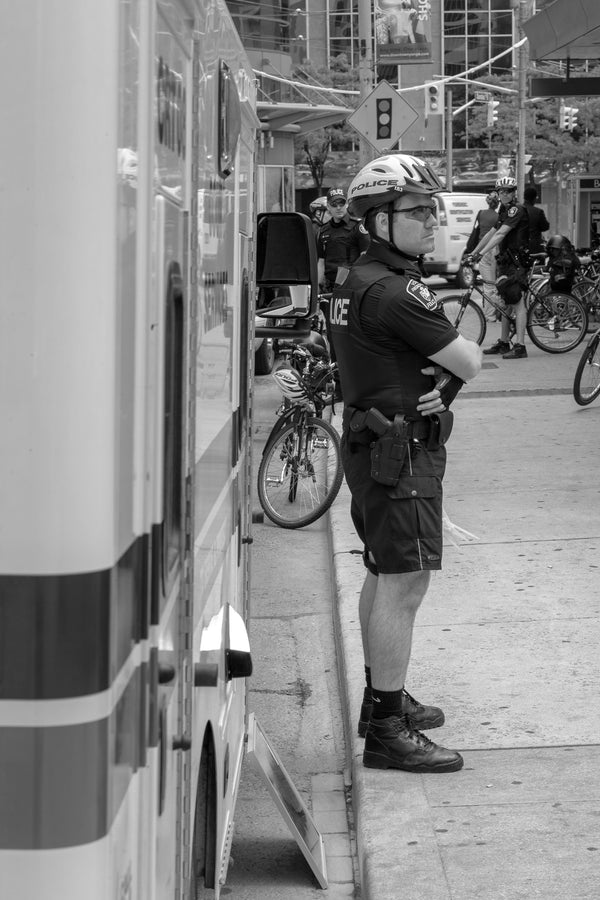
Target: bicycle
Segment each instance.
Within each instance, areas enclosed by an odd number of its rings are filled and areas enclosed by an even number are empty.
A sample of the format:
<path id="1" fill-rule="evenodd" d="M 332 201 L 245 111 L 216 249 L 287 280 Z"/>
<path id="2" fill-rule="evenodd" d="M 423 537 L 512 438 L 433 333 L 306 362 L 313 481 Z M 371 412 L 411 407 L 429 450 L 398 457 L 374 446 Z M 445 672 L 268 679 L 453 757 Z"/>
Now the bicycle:
<path id="1" fill-rule="evenodd" d="M 581 269 L 577 272 L 570 292 L 583 302 L 587 309 L 589 321 L 600 322 L 600 250 L 592 250 L 588 254 L 578 250 L 577 252 L 581 262 Z"/>
<path id="2" fill-rule="evenodd" d="M 533 344 L 543 351 L 551 353 L 564 353 L 576 347 L 584 338 L 588 325 L 587 311 L 581 300 L 574 295 L 548 290 L 536 280 L 529 279 L 525 296 L 525 303 L 527 310 L 526 330 Z M 442 299 L 443 308 L 449 320 L 463 336 L 479 344 L 483 342 L 487 329 L 487 322 L 482 308 L 485 300 L 503 318 L 509 320 L 509 340 L 515 335 L 514 317 L 510 310 L 487 294 L 481 283 L 474 279 L 472 285 L 459 295 L 450 295 Z M 471 296 L 475 293 L 481 297 L 481 305 Z"/>
<path id="3" fill-rule="evenodd" d="M 268 518 L 280 527 L 294 529 L 312 524 L 329 509 L 339 493 L 343 478 L 339 435 L 330 423 L 323 419 L 323 411 L 328 406 L 333 406 L 336 364 L 329 361 L 328 356 L 315 357 L 315 346 L 287 345 L 280 342 L 279 351 L 289 358 L 290 368 L 281 367 L 271 374 L 285 398 L 277 411 L 278 417 L 266 441 L 258 471 L 258 495 L 261 506 Z"/>
<path id="4" fill-rule="evenodd" d="M 582 354 L 577 367 L 574 379 L 573 390 L 574 399 L 579 405 L 584 406 L 590 404 L 600 393 L 600 329 L 597 329 L 591 336 Z"/>

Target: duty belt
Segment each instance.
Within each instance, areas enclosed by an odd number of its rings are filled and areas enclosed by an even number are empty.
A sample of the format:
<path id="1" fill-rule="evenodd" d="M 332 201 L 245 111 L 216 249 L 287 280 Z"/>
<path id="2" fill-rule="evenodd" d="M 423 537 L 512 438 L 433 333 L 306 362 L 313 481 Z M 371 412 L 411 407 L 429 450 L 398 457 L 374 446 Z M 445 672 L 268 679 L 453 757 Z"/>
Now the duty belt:
<path id="1" fill-rule="evenodd" d="M 378 433 L 366 424 L 366 420 L 369 414 L 368 412 L 350 408 L 344 410 L 344 427 L 348 428 L 350 436 L 350 443 L 356 443 L 368 445 L 377 439 Z M 409 437 L 412 439 L 427 440 L 429 438 L 432 428 L 432 424 L 429 420 L 424 418 L 419 420 L 408 417 L 404 419 L 408 426 Z"/>
<path id="2" fill-rule="evenodd" d="M 373 408 L 367 411 L 360 410 L 352 407 L 348 407 L 344 410 L 343 423 L 344 429 L 348 431 L 348 440 L 350 445 L 371 446 L 387 428 L 383 423 L 392 424 L 383 415 Z M 424 442 L 431 449 L 435 449 L 444 444 L 448 438 L 452 429 L 453 415 L 449 410 L 441 413 L 417 419 L 406 416 L 402 417 L 406 430 L 406 436 L 408 440 L 418 440 Z M 373 427 L 374 413 L 381 421 L 381 427 Z"/>

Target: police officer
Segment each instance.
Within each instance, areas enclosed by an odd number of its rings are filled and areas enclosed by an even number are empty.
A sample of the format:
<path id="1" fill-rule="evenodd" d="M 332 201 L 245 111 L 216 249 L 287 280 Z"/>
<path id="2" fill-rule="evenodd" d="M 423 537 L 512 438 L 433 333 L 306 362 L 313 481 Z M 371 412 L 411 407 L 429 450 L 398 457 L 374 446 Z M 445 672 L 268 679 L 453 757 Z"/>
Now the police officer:
<path id="1" fill-rule="evenodd" d="M 498 248 L 496 289 L 505 304 L 512 307 L 515 316 L 516 338 L 514 345 L 511 350 L 509 335 L 510 323 L 508 318 L 502 317 L 501 338 L 483 352 L 487 355 L 502 354 L 502 359 L 519 359 L 528 357 L 524 341 L 527 313 L 524 301 L 528 273 L 523 254 L 527 251 L 529 240 L 529 218 L 525 207 L 516 202 L 517 181 L 513 177 L 505 176 L 498 179 L 495 185 L 500 201 L 497 223 L 494 230 L 488 233 L 479 243 L 473 252 L 473 261 L 478 262 L 482 255 Z"/>
<path id="2" fill-rule="evenodd" d="M 493 190 L 486 195 L 487 209 L 478 210 L 472 231 L 467 241 L 464 255 L 468 258 L 474 249 L 490 230 L 495 229 L 498 219 L 497 209 L 499 204 L 497 191 Z M 489 252 L 482 257 L 479 268 L 486 294 L 496 302 L 500 302 L 496 290 L 496 284 L 497 270 L 495 253 Z M 495 308 L 484 299 L 483 304 L 484 313 L 488 322 L 495 321 L 498 314 Z"/>
<path id="3" fill-rule="evenodd" d="M 330 220 L 331 216 L 327 208 L 327 198 L 324 196 L 313 199 L 309 205 L 310 215 L 313 226 L 313 230 L 315 237 L 315 241 L 318 237 L 319 231 L 323 224 Z"/>
<path id="4" fill-rule="evenodd" d="M 363 762 L 369 767 L 425 772 L 456 771 L 464 765 L 460 754 L 431 742 L 420 730 L 443 725 L 445 715 L 440 708 L 421 704 L 404 690 L 415 617 L 427 590 L 431 571 L 442 568 L 442 482 L 446 457 L 444 444 L 451 428 L 452 414 L 447 408 L 463 383 L 476 375 L 481 366 L 481 348 L 460 335 L 447 319 L 439 302 L 422 281 L 418 257 L 433 250 L 436 207 L 433 195 L 443 188 L 428 164 L 407 154 L 393 154 L 376 159 L 361 170 L 348 189 L 350 214 L 363 217 L 370 239 L 369 249 L 354 263 L 344 283 L 333 291 L 331 321 L 345 402 L 342 450 L 345 475 L 352 495 L 351 516 L 363 546 L 367 571 L 360 598 L 359 611 L 365 661 L 366 684 L 358 730 L 365 735 Z M 449 382 L 443 389 L 440 374 Z"/>
<path id="5" fill-rule="evenodd" d="M 538 254 L 544 252 L 544 244 L 542 233 L 549 230 L 550 225 L 543 210 L 535 204 L 538 198 L 537 189 L 533 186 L 529 186 L 524 189 L 523 196 L 524 200 L 523 205 L 528 213 L 529 235 L 529 239 L 528 248 L 530 253 Z"/>
<path id="6" fill-rule="evenodd" d="M 327 208 L 330 218 L 319 230 L 317 238 L 318 257 L 324 261 L 321 265 L 320 281 L 324 291 L 329 292 L 334 288 L 338 274 L 338 267 L 347 270 L 368 245 L 368 237 L 360 227 L 360 221 L 351 218 L 348 213 L 345 190 L 339 188 L 331 188 L 327 193 Z"/>

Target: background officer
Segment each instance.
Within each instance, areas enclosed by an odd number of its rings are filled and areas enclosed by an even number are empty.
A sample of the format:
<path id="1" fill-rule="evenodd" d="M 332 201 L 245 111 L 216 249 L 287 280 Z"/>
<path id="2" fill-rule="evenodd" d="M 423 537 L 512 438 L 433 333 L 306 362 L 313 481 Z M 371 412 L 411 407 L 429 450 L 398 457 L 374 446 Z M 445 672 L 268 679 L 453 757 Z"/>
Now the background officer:
<path id="1" fill-rule="evenodd" d="M 319 281 L 324 291 L 329 293 L 333 288 L 338 277 L 338 270 L 341 266 L 340 281 L 345 276 L 346 272 L 361 253 L 368 245 L 368 237 L 360 225 L 360 220 L 352 219 L 348 213 L 345 191 L 341 188 L 330 188 L 327 194 L 327 208 L 330 218 L 319 230 L 317 237 L 317 249 L 320 262 Z"/>
<path id="2" fill-rule="evenodd" d="M 478 211 L 472 231 L 467 241 L 464 254 L 468 256 L 485 236 L 496 227 L 498 216 L 497 209 L 499 204 L 498 195 L 495 189 L 488 192 L 486 196 L 487 208 Z M 495 301 L 499 301 L 495 285 L 497 274 L 495 253 L 491 251 L 483 255 L 480 262 L 479 269 L 484 285 L 485 292 Z M 487 321 L 496 321 L 496 310 L 484 299 L 483 308 Z"/>
<path id="3" fill-rule="evenodd" d="M 512 307 L 515 316 L 516 340 L 512 349 L 509 340 L 510 322 L 506 316 L 502 318 L 501 338 L 483 352 L 487 354 L 502 354 L 503 359 L 518 359 L 527 357 L 527 352 L 524 342 L 527 312 L 525 308 L 524 295 L 527 288 L 528 271 L 524 261 L 524 254 L 528 255 L 529 231 L 529 219 L 526 209 L 516 201 L 517 182 L 514 177 L 504 176 L 495 181 L 500 203 L 497 226 L 494 231 L 488 233 L 479 243 L 473 253 L 473 261 L 478 262 L 484 254 L 498 247 L 496 288 L 505 304 Z"/>
<path id="4" fill-rule="evenodd" d="M 536 203 L 538 195 L 537 190 L 534 186 L 529 186 L 524 189 L 523 197 L 525 198 L 523 204 L 528 214 L 529 226 L 529 239 L 528 248 L 530 253 L 540 253 L 544 251 L 544 244 L 542 233 L 549 230 L 550 225 L 543 210 Z"/>

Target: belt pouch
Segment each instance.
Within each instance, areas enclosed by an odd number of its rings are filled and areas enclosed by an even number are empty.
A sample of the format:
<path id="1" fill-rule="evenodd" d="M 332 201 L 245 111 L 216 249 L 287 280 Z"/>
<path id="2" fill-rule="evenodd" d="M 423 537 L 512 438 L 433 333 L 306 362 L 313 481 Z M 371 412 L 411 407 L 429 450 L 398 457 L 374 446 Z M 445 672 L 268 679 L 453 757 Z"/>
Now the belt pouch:
<path id="1" fill-rule="evenodd" d="M 437 450 L 446 443 L 452 431 L 454 416 L 452 411 L 447 410 L 438 414 L 434 414 L 430 416 L 430 434 L 426 445 L 428 450 Z"/>

